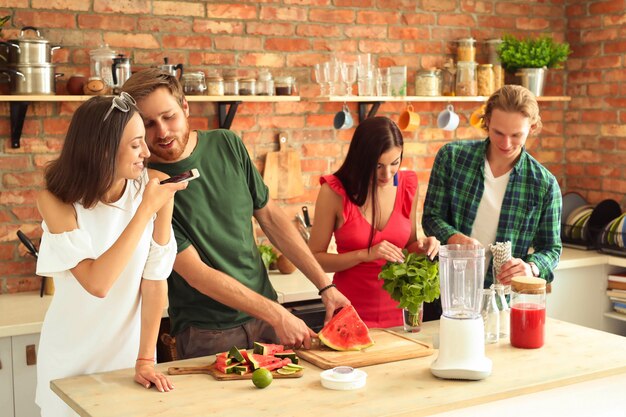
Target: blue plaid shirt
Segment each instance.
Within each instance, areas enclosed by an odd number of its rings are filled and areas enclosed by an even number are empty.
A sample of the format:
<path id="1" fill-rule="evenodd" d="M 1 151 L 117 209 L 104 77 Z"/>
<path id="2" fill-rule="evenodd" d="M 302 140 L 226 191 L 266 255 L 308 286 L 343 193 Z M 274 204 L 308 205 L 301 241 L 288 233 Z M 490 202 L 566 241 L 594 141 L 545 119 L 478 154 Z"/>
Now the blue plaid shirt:
<path id="1" fill-rule="evenodd" d="M 512 241 L 512 257 L 520 258 L 527 262 L 534 262 L 540 270 L 540 276 L 549 282 L 553 281 L 553 270 L 558 264 L 562 248 L 560 236 L 562 201 L 560 189 L 556 179 L 551 173 L 523 149 L 519 160 L 512 169 L 502 205 L 496 236 L 496 242 Z M 443 146 L 437 154 L 431 174 L 423 211 L 422 226 L 427 235 L 433 235 L 444 244 L 453 234 L 460 233 L 470 236 L 484 190 L 484 164 L 489 139 L 482 141 L 468 141 L 449 143 Z M 486 274 L 485 284 L 486 288 L 493 282 L 491 261 Z M 532 254 L 528 254 L 530 246 L 535 250 Z"/>

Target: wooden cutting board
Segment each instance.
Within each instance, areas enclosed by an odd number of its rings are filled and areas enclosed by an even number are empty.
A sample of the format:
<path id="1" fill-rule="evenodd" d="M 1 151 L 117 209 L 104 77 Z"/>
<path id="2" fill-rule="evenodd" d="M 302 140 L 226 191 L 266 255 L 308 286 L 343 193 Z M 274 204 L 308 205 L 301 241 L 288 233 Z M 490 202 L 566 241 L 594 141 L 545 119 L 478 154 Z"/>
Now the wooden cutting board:
<path id="1" fill-rule="evenodd" d="M 323 369 L 330 369 L 341 365 L 355 367 L 359 367 L 391 362 L 432 355 L 434 350 L 430 345 L 411 338 L 390 330 L 384 329 L 370 329 L 370 335 L 376 344 L 361 351 L 336 351 L 324 346 L 318 348 L 307 350 L 298 350 L 297 354 L 299 358 L 307 361 Z"/>
<path id="2" fill-rule="evenodd" d="M 202 374 L 208 374 L 212 376 L 217 380 L 223 381 L 230 380 L 239 380 L 252 379 L 252 372 L 243 375 L 235 374 L 225 374 L 216 369 L 216 364 L 214 361 L 212 364 L 205 366 L 183 367 L 172 367 L 168 368 L 168 375 L 175 375 Z M 286 375 L 280 374 L 275 371 L 272 371 L 273 378 L 297 378 L 302 377 L 304 370 L 302 370 L 293 374 Z"/>
<path id="3" fill-rule="evenodd" d="M 288 149 L 288 135 L 284 132 L 280 132 L 279 137 L 280 151 L 269 152 L 266 157 L 264 172 L 264 180 L 269 189 L 270 197 L 273 198 L 284 199 L 296 197 L 302 195 L 304 191 L 304 186 L 301 171 L 300 157 L 296 151 Z"/>

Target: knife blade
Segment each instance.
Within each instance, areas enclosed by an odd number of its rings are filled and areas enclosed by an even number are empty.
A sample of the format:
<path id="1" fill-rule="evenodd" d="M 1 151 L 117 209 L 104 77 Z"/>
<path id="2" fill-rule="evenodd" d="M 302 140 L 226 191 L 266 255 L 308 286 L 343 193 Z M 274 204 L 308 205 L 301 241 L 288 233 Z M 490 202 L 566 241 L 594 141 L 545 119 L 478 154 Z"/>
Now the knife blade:
<path id="1" fill-rule="evenodd" d="M 17 230 L 17 235 L 20 240 L 24 245 L 32 256 L 36 259 L 38 258 L 38 252 L 32 241 L 20 230 Z M 44 296 L 43 295 L 45 290 L 45 277 L 41 277 L 40 298 Z"/>
<path id="2" fill-rule="evenodd" d="M 307 228 L 306 223 L 304 219 L 300 213 L 296 213 L 296 215 L 295 216 L 300 225 L 306 229 Z"/>
<path id="3" fill-rule="evenodd" d="M 302 209 L 302 211 L 306 227 L 311 227 L 310 217 L 309 216 L 308 208 L 307 206 L 303 206 Z"/>

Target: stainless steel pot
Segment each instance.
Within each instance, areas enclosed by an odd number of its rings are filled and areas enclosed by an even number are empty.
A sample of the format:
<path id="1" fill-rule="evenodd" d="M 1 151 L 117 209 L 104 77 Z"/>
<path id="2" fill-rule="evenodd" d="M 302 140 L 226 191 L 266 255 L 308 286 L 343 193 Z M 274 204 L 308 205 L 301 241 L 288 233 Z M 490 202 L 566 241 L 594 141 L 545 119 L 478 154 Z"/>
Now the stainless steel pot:
<path id="1" fill-rule="evenodd" d="M 6 42 L 0 42 L 3 47 L 0 53 L 4 59 L 0 58 L 5 63 L 9 65 L 37 65 L 50 64 L 53 51 L 60 48 L 60 46 L 50 46 L 49 41 L 42 38 L 38 29 L 30 26 L 27 26 L 22 28 L 18 39 L 13 39 Z M 37 38 L 26 38 L 23 33 L 28 30 L 36 31 Z"/>
<path id="2" fill-rule="evenodd" d="M 62 76 L 62 73 L 54 73 L 54 64 L 43 64 L 41 65 L 15 65 L 0 68 L 0 73 L 4 73 L 9 75 L 10 89 L 10 94 L 15 95 L 53 95 L 56 93 L 55 84 L 56 78 Z"/>

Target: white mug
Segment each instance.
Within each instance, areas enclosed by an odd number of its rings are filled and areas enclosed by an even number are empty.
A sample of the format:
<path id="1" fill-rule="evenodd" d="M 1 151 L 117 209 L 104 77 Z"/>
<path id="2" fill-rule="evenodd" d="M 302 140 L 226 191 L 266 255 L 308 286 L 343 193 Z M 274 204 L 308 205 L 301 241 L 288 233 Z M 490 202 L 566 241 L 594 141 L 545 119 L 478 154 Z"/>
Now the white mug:
<path id="1" fill-rule="evenodd" d="M 349 110 L 348 106 L 344 104 L 342 110 L 336 113 L 335 117 L 333 122 L 335 129 L 349 129 L 354 126 L 354 122 Z"/>
<path id="2" fill-rule="evenodd" d="M 455 113 L 452 105 L 448 105 L 444 110 L 440 112 L 437 119 L 437 123 L 438 127 L 444 130 L 453 131 L 458 127 L 460 120 L 458 114 Z"/>

